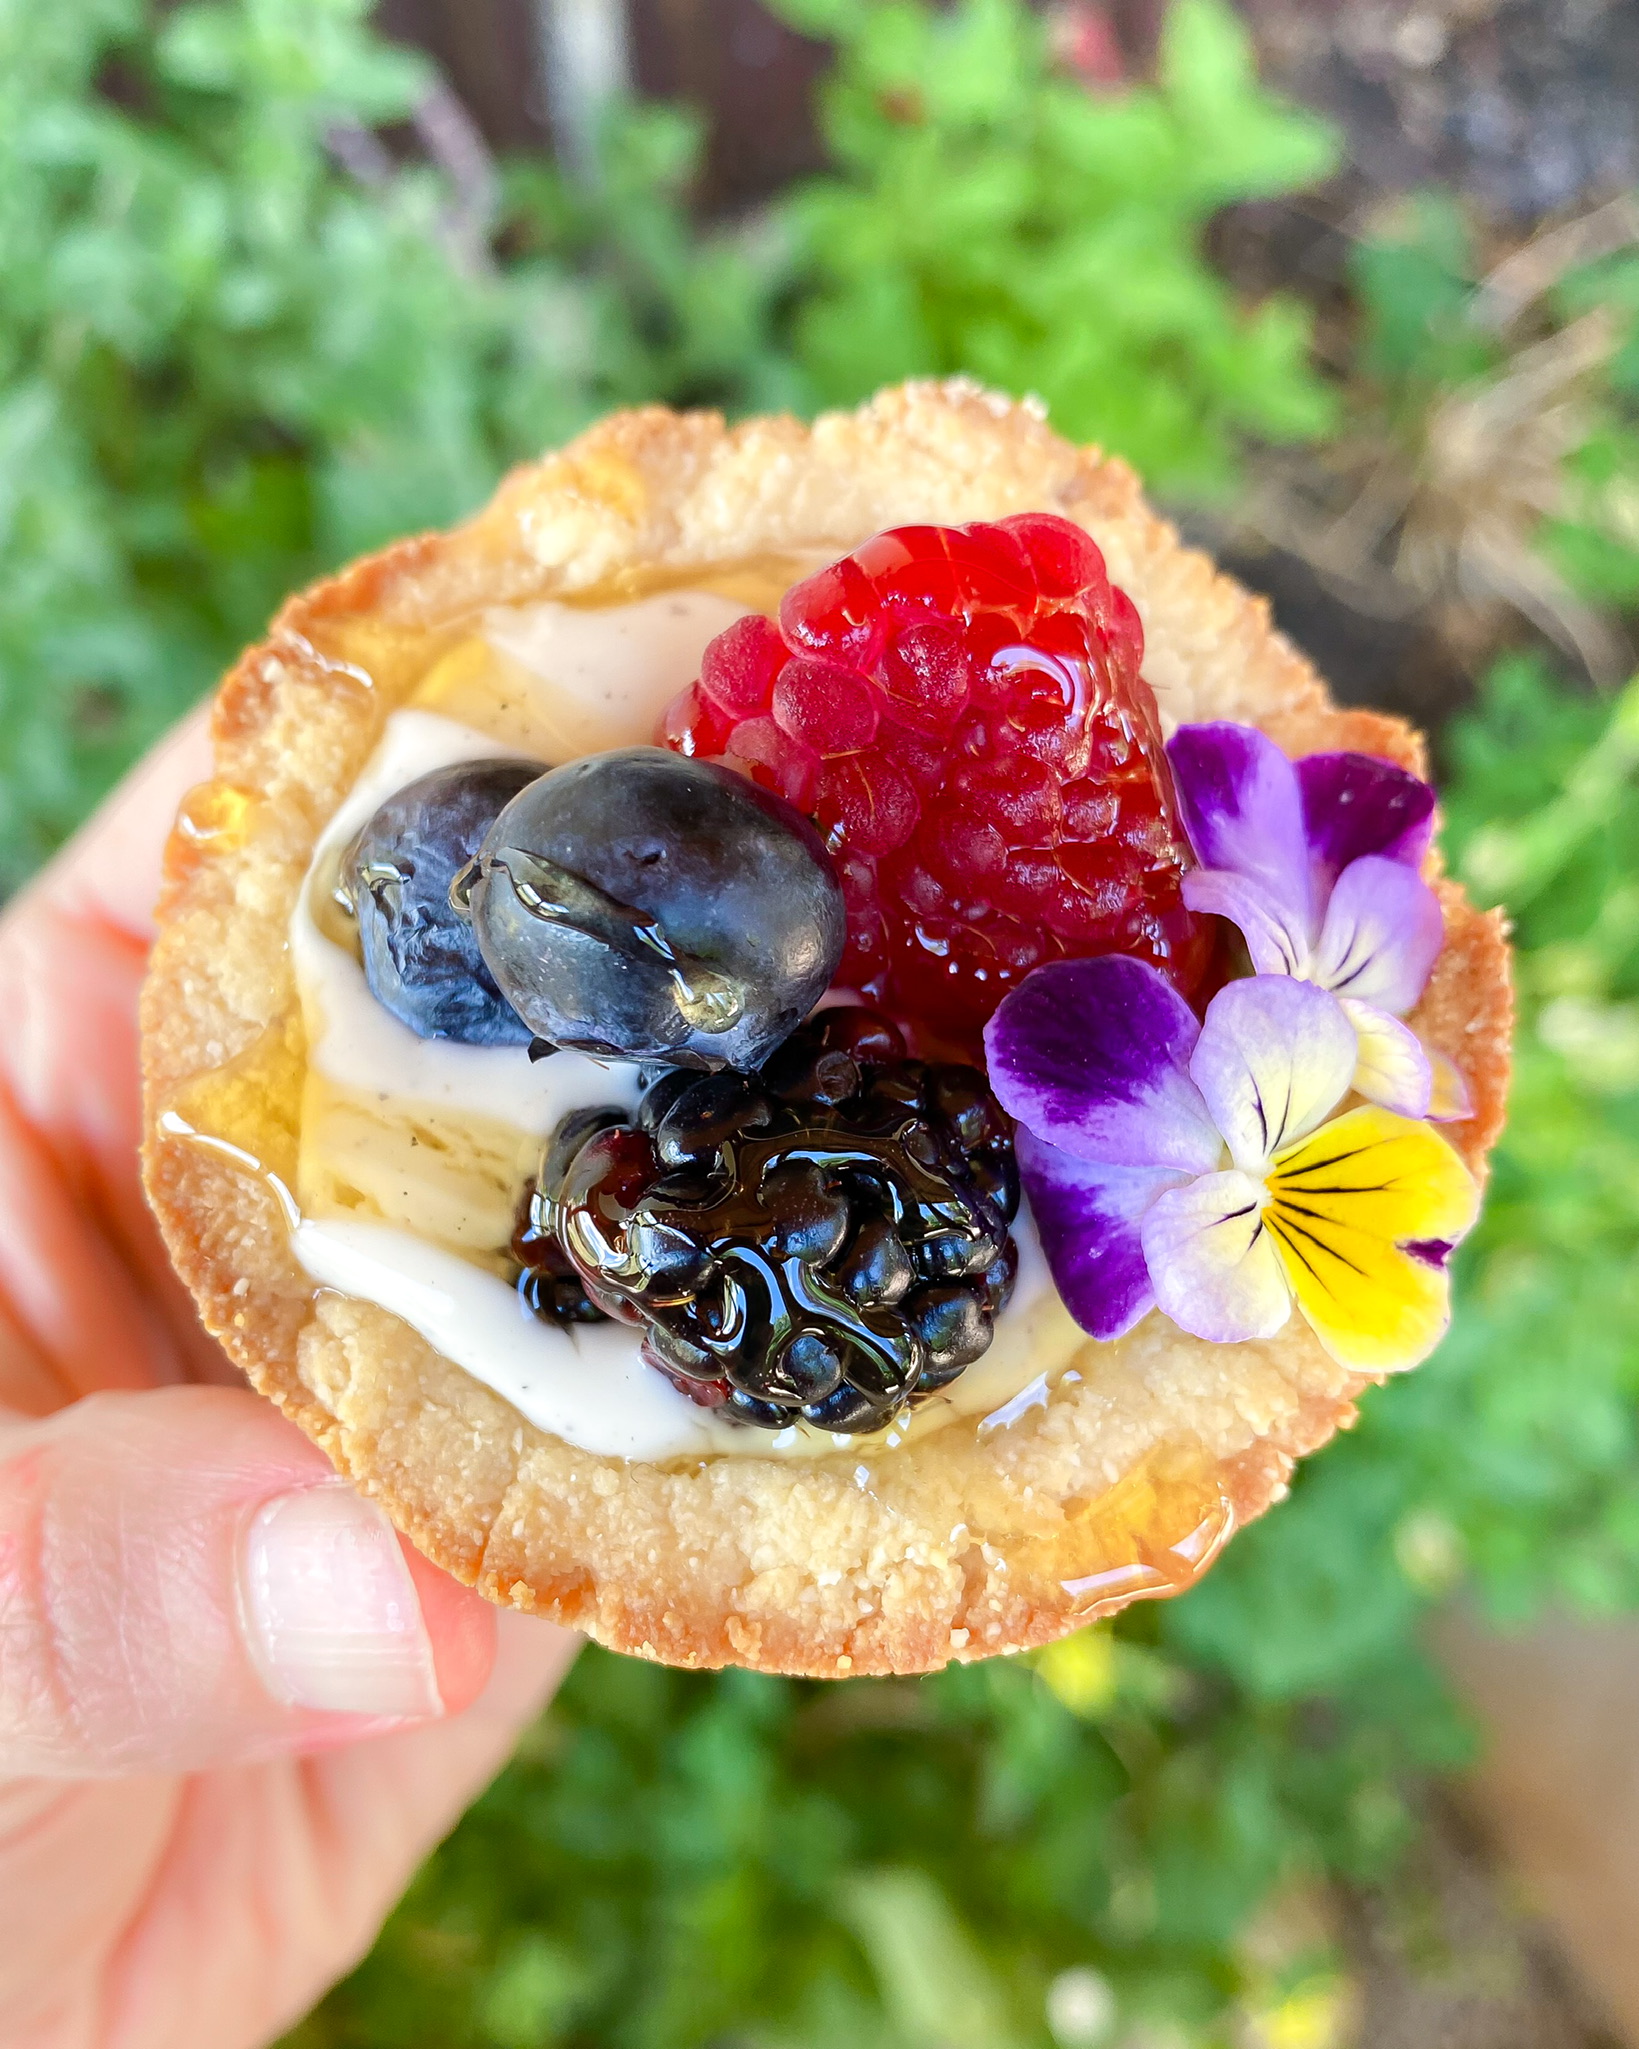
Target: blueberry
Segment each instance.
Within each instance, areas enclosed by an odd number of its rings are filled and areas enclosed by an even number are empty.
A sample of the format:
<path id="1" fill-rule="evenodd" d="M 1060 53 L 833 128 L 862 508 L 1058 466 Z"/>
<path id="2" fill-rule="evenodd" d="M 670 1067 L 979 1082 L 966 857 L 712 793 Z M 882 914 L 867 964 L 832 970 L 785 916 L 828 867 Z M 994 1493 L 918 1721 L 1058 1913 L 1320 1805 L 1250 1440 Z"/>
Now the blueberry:
<path id="1" fill-rule="evenodd" d="M 504 998 L 481 957 L 471 925 L 450 902 L 450 884 L 472 858 L 502 808 L 543 774 L 542 764 L 513 758 L 460 763 L 425 775 L 387 798 L 346 850 L 341 861 L 340 891 L 356 915 L 366 980 L 377 1001 L 420 1036 L 483 1045 L 527 1045 L 533 1034 Z"/>
<path id="2" fill-rule="evenodd" d="M 576 761 L 533 782 L 507 805 L 484 839 L 468 900 L 478 943 L 496 984 L 533 1032 L 554 1044 L 606 1055 L 707 1069 L 753 1069 L 796 1027 L 825 990 L 841 956 L 846 928 L 836 874 L 813 827 L 784 801 L 726 769 L 654 748 L 629 748 Z"/>

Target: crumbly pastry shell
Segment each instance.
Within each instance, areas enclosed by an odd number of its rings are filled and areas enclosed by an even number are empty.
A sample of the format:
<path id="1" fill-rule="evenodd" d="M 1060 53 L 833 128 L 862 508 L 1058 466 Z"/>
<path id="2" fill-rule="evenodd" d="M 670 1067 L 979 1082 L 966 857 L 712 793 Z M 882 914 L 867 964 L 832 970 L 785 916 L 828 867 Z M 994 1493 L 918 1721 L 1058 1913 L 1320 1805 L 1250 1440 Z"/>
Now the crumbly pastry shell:
<path id="1" fill-rule="evenodd" d="M 1310 665 L 1270 626 L 1268 610 L 1150 512 L 1128 467 L 1051 433 L 1037 408 L 950 381 L 907 385 L 812 425 L 767 417 L 728 430 L 716 415 L 647 408 L 611 416 L 561 452 L 513 472 L 487 509 L 456 531 L 403 541 L 296 597 L 225 679 L 214 706 L 215 779 L 189 797 L 169 844 L 157 942 L 143 1002 L 147 1188 L 177 1267 L 229 1355 L 430 1557 L 495 1601 L 551 1617 L 618 1649 L 685 1666 L 737 1665 L 807 1675 L 906 1673 L 1042 1644 L 1134 1597 L 1188 1585 L 1229 1532 L 1280 1499 L 1293 1463 L 1350 1422 L 1365 1381 L 1330 1361 L 1298 1316 L 1271 1342 L 1219 1347 L 1186 1337 L 1156 1313 L 1116 1345 L 1085 1345 L 1050 1397 L 999 1428 L 962 1417 L 895 1450 L 653 1466 L 587 1454 L 536 1429 L 381 1308 L 314 1288 L 295 1261 L 272 1176 L 293 1172 L 302 1047 L 285 933 L 314 845 L 413 677 L 485 607 L 695 576 L 759 556 L 846 550 L 879 528 L 1053 509 L 1084 525 L 1143 615 L 1147 677 L 1171 720 L 1235 719 L 1259 725 L 1291 754 L 1352 747 L 1425 770 L 1422 740 L 1399 720 L 1334 707 Z M 1478 1175 L 1503 1120 L 1512 1011 L 1504 924 L 1439 879 L 1447 942 L 1412 1024 L 1465 1074 L 1476 1112 L 1448 1135 Z"/>

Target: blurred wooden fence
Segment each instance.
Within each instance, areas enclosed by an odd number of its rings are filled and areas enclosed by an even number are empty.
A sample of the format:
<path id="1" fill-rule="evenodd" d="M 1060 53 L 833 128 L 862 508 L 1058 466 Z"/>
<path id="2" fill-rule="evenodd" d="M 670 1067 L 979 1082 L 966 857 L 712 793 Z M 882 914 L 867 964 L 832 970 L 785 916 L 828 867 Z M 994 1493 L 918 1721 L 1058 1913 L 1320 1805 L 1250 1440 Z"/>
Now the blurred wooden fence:
<path id="1" fill-rule="evenodd" d="M 379 15 L 387 31 L 430 52 L 495 149 L 558 146 L 573 159 L 579 148 L 573 129 L 576 79 L 553 78 L 553 49 L 589 56 L 594 91 L 600 40 L 611 16 L 623 20 L 631 83 L 642 95 L 681 100 L 697 107 L 709 122 L 710 141 L 698 202 L 708 212 L 732 211 L 756 201 L 822 161 L 810 110 L 813 83 L 824 62 L 824 51 L 775 20 L 756 0 L 595 0 L 484 0 L 383 0 Z M 552 35 L 553 18 L 593 14 L 589 35 Z"/>

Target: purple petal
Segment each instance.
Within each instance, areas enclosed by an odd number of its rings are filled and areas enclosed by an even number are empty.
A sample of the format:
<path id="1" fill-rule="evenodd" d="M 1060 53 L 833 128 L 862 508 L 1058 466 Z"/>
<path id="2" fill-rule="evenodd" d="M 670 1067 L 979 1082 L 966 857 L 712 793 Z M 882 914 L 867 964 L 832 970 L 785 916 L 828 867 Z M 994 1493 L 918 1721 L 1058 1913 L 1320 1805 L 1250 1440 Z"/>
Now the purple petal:
<path id="1" fill-rule="evenodd" d="M 1254 970 L 1260 974 L 1296 974 L 1307 964 L 1310 933 L 1292 924 L 1290 906 L 1272 897 L 1261 884 L 1229 870 L 1198 868 L 1186 872 L 1181 889 L 1186 907 L 1198 913 L 1221 916 L 1237 926 L 1245 939 Z"/>
<path id="2" fill-rule="evenodd" d="M 1155 1304 L 1139 1234 L 1139 1219 L 1158 1195 L 1188 1178 L 1168 1169 L 1111 1167 L 1073 1157 L 1021 1128 L 1015 1140 L 1020 1173 L 1043 1250 L 1059 1294 L 1075 1320 L 1095 1338 L 1110 1340 L 1130 1329 Z"/>
<path id="3" fill-rule="evenodd" d="M 1250 1176 L 1234 1170 L 1207 1175 L 1158 1196 L 1142 1218 L 1141 1239 L 1158 1306 L 1179 1327 L 1210 1342 L 1229 1343 L 1272 1337 L 1288 1322 L 1292 1298 L 1272 1240 L 1262 1223 L 1264 1187 Z"/>
<path id="4" fill-rule="evenodd" d="M 1358 1060 L 1356 1031 L 1334 997 L 1309 983 L 1270 974 L 1230 983 L 1210 1003 L 1189 1069 L 1237 1167 L 1250 1174 L 1261 1173 L 1273 1155 L 1317 1126 L 1348 1090 Z"/>
<path id="5" fill-rule="evenodd" d="M 1308 756 L 1297 764 L 1304 823 L 1317 893 L 1322 902 L 1341 871 L 1365 855 L 1379 855 L 1413 867 L 1418 866 L 1432 836 L 1435 796 L 1429 785 L 1393 763 L 1363 754 L 1343 752 Z"/>
<path id="6" fill-rule="evenodd" d="M 1166 1167 L 1198 1173 L 1219 1163 L 1221 1143 L 1185 1065 L 1201 1029 L 1187 1003 L 1153 967 L 1121 956 L 1055 962 L 1036 970 L 1004 1000 L 984 1031 L 990 1083 L 1003 1106 L 1031 1132 L 1079 1158 L 1130 1167 Z"/>
<path id="7" fill-rule="evenodd" d="M 1409 1010 L 1421 994 L 1444 940 L 1443 920 L 1436 896 L 1415 870 L 1382 856 L 1365 856 L 1346 867 L 1333 889 L 1310 967 L 1312 979 L 1335 994 L 1367 1003 L 1396 1015 Z"/>
<path id="8" fill-rule="evenodd" d="M 1277 745 L 1253 727 L 1227 723 L 1181 726 L 1168 746 L 1182 821 L 1201 867 L 1234 872 L 1259 886 L 1267 903 L 1280 906 L 1280 923 L 1301 937 L 1303 954 L 1313 942 L 1316 918 L 1297 770 Z"/>

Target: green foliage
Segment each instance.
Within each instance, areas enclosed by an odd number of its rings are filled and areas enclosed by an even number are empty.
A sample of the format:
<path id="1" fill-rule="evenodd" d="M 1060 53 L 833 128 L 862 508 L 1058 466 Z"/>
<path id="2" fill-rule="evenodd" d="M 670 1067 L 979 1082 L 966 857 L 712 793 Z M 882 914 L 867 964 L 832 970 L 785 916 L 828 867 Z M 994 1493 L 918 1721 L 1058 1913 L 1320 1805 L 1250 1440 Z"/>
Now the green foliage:
<path id="1" fill-rule="evenodd" d="M 1111 1986 L 1124 2021 L 1183 2022 L 1218 2043 L 1213 2018 L 1247 1977 L 1233 1944 L 1246 1910 L 1306 1839 L 1314 1770 L 1283 1712 L 1233 1705 L 1143 1644 L 1144 1625 L 1106 1651 L 1107 1679 L 1096 1700 L 1067 1705 L 1049 1665 L 1020 1662 L 953 1670 L 925 1683 L 868 1681 L 826 1688 L 731 1673 L 705 1679 L 588 1652 L 536 1741 L 429 1864 L 370 1960 L 292 2039 L 291 2049 L 510 2049 L 517 2043 L 660 2049 L 733 2041 L 799 2049 L 1052 2049 L 1043 2014 L 1054 1975 L 1092 1965 Z M 1350 1791 L 1372 1785 L 1371 1760 L 1341 1743 Z M 1382 1825 L 1362 1798 L 1366 1832 Z"/>
<path id="2" fill-rule="evenodd" d="M 1581 268 L 1567 279 L 1556 295 L 1556 306 L 1565 318 L 1593 315 L 1610 322 L 1617 342 L 1607 370 L 1609 395 L 1567 474 L 1569 505 L 1551 529 L 1554 554 L 1568 576 L 1598 602 L 1629 609 L 1639 607 L 1639 254 L 1630 251 Z"/>
<path id="3" fill-rule="evenodd" d="M 1442 1354 L 1453 1402 L 1423 1419 L 1427 1434 L 1459 1432 L 1465 1408 L 1478 1408 L 1483 1427 L 1454 1505 L 1480 1584 L 1499 1611 L 1519 1613 L 1550 1597 L 1601 1610 L 1639 1605 L 1639 1060 L 1639 689 L 1631 684 L 1610 709 L 1557 692 L 1536 664 L 1521 658 L 1501 666 L 1482 718 L 1462 725 L 1454 738 L 1462 775 L 1451 826 L 1458 865 L 1482 900 L 1504 895 L 1516 917 L 1521 1008 L 1512 1120 L 1487 1214 L 1471 1256 L 1466 1317 Z"/>
<path id="4" fill-rule="evenodd" d="M 54 8 L 0 0 L 0 887 L 21 877 L 127 760 L 206 686 L 294 585 L 389 536 L 454 519 L 484 499 L 505 464 L 561 439 L 607 405 L 645 397 L 781 403 L 794 382 L 767 344 L 767 310 L 784 274 L 779 238 L 698 238 L 681 209 L 697 139 L 689 122 L 667 111 L 627 119 L 610 135 L 604 192 L 580 201 L 539 166 L 506 181 L 498 210 L 425 164 L 397 170 L 368 131 L 411 115 L 433 81 L 424 64 L 369 31 L 364 0 L 252 0 L 164 11 L 129 0 Z M 347 138 L 365 141 L 362 180 L 342 168 Z"/>
<path id="5" fill-rule="evenodd" d="M 1350 269 L 1362 315 L 1361 367 L 1393 388 L 1409 407 L 1426 406 L 1432 397 L 1495 369 L 1503 358 L 1499 343 L 1473 321 L 1474 257 L 1469 226 L 1456 200 L 1443 192 L 1428 191 L 1412 195 L 1398 224 L 1353 246 Z"/>
<path id="6" fill-rule="evenodd" d="M 1333 168 L 1335 144 L 1317 119 L 1276 104 L 1258 87 L 1245 34 L 1224 0 L 1177 0 L 1167 17 L 1157 85 L 1097 95 L 1052 70 L 1044 20 L 1020 0 L 960 0 L 948 10 L 913 0 L 779 0 L 786 17 L 837 44 L 837 71 L 824 96 L 824 131 L 838 170 L 810 186 L 795 205 L 814 284 L 796 322 L 797 351 L 821 399 L 851 404 L 891 377 L 966 372 L 1004 389 L 1039 393 L 1061 431 L 1120 451 L 1163 492 L 1220 493 L 1233 479 L 1238 438 L 1303 439 L 1323 431 L 1332 416 L 1329 396 L 1307 364 L 1308 315 L 1284 297 L 1243 309 L 1203 259 L 1204 228 L 1226 203 L 1300 190 Z"/>

